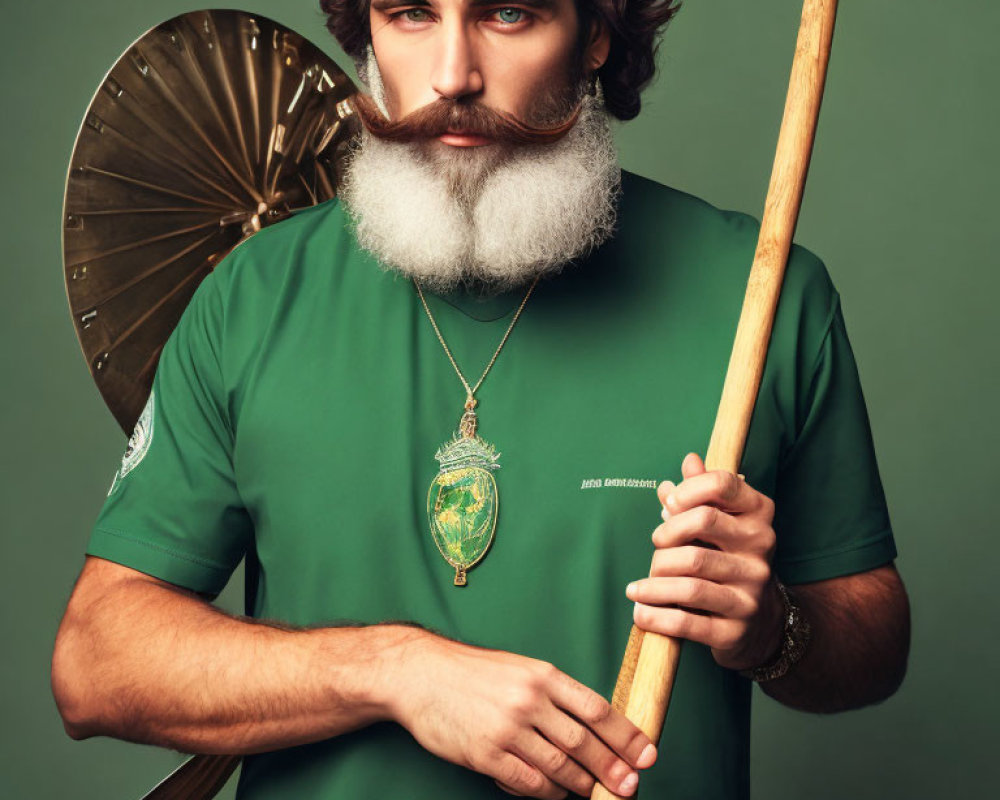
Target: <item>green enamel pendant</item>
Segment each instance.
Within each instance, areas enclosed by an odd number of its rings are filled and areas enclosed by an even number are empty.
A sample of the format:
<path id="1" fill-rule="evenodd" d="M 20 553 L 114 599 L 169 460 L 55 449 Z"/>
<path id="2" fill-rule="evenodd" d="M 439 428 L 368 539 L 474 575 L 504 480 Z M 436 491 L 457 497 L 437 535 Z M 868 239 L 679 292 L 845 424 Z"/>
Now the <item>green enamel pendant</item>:
<path id="1" fill-rule="evenodd" d="M 441 555 L 455 569 L 454 586 L 464 586 L 467 582 L 467 571 L 484 557 L 493 539 L 497 520 L 498 502 L 496 483 L 492 471 L 499 468 L 499 454 L 492 445 L 475 435 L 475 414 L 468 408 L 460 426 L 460 433 L 437 450 L 435 457 L 440 464 L 440 470 L 431 483 L 427 501 L 428 518 L 433 539 Z"/>

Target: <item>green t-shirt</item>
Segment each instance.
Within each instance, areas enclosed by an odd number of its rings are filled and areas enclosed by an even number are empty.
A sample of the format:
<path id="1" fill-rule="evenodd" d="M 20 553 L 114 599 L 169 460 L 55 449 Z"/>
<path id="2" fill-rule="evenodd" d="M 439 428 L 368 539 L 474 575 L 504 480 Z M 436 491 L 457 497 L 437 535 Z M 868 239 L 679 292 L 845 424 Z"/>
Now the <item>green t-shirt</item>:
<path id="1" fill-rule="evenodd" d="M 543 659 L 610 698 L 633 616 L 625 585 L 648 574 L 660 509 L 653 486 L 663 479 L 681 480 L 680 462 L 687 451 L 706 452 L 759 230 L 754 220 L 625 172 L 617 234 L 592 255 L 539 285 L 478 395 L 479 434 L 499 449 L 499 515 L 492 547 L 461 589 L 430 535 L 426 507 L 437 449 L 456 429 L 466 395 L 408 280 L 384 271 L 358 246 L 340 203 L 332 200 L 265 230 L 240 246 L 203 282 L 162 353 L 148 410 L 94 528 L 87 552 L 199 592 L 218 593 L 245 556 L 248 615 L 310 626 L 409 619 L 462 641 Z M 776 500 L 777 574 L 790 585 L 864 571 L 893 560 L 895 550 L 861 389 L 835 290 L 821 261 L 795 246 L 788 267 L 767 362 L 741 468 L 751 486 Z M 430 755 L 395 723 L 382 723 L 329 740 L 244 759 L 240 798 L 507 798 L 490 778 Z M 641 773 L 645 798 L 742 798 L 748 796 L 750 682 L 716 665 L 707 647 L 688 642 L 683 652 L 656 766 Z M 479 378 L 524 295 L 522 289 L 496 298 L 427 295 L 442 334 L 470 382 Z"/>

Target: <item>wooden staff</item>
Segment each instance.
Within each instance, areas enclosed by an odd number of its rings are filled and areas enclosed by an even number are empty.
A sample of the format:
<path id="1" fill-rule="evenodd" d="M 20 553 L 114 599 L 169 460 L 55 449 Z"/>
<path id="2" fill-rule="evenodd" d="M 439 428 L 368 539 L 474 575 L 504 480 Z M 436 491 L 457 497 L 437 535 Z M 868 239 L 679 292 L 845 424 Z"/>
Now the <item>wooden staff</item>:
<path id="1" fill-rule="evenodd" d="M 764 368 L 768 344 L 800 206 L 823 91 L 836 13 L 837 0 L 805 0 L 783 117 L 758 242 L 717 415 L 705 461 L 706 469 L 737 472 Z M 615 708 L 623 713 L 655 743 L 659 742 L 680 655 L 681 640 L 642 630 L 633 624 L 612 701 Z M 611 800 L 619 797 L 598 782 L 591 796 L 592 800 Z"/>
<path id="2" fill-rule="evenodd" d="M 146 794 L 140 800 L 211 800 L 223 787 L 241 762 L 242 757 L 237 755 L 193 755 L 179 766 Z"/>

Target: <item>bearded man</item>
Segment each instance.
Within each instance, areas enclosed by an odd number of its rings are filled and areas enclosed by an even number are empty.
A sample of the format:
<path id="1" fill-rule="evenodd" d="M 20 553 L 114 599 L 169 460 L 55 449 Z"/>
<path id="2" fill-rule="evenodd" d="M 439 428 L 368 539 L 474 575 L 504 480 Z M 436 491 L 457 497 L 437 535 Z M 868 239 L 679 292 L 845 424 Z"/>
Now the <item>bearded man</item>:
<path id="1" fill-rule="evenodd" d="M 97 521 L 55 648 L 52 684 L 70 736 L 108 735 L 192 752 L 245 754 L 239 798 L 480 798 L 510 794 L 544 798 L 590 793 L 596 780 L 626 797 L 641 783 L 646 797 L 747 798 L 751 680 L 789 707 L 829 712 L 877 702 L 895 692 L 906 666 L 908 611 L 857 374 L 836 293 L 820 260 L 800 247 L 792 251 L 740 477 L 707 470 L 694 451 L 709 438 L 757 234 L 756 222 L 619 169 L 608 122 L 637 115 L 640 91 L 652 76 L 654 37 L 675 11 L 669 2 L 414 0 L 323 0 L 329 23 L 372 91 L 356 104 L 366 128 L 348 166 L 340 197 L 256 234 L 206 278 L 164 350 L 140 430 Z M 687 638 L 659 750 L 608 703 L 632 619 L 644 629 Z M 245 556 L 248 617 L 227 616 L 209 604 Z"/>

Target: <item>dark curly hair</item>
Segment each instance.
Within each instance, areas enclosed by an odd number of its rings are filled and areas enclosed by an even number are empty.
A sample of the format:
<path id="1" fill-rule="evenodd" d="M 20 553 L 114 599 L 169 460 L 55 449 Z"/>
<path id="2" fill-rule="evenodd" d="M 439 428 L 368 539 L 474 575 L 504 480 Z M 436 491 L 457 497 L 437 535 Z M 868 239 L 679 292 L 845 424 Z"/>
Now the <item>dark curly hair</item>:
<path id="1" fill-rule="evenodd" d="M 610 32 L 610 48 L 607 60 L 597 72 L 603 88 L 605 108 L 619 120 L 628 120 L 637 116 L 641 108 L 640 93 L 649 83 L 655 73 L 655 58 L 661 31 L 679 9 L 681 4 L 672 0 L 574 0 L 579 14 L 582 45 L 593 19 L 602 19 Z M 369 0 L 320 0 L 320 7 L 327 17 L 326 25 L 348 55 L 358 63 L 364 60 L 366 49 L 370 41 L 369 14 Z"/>

